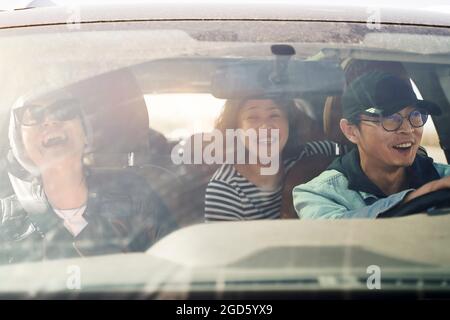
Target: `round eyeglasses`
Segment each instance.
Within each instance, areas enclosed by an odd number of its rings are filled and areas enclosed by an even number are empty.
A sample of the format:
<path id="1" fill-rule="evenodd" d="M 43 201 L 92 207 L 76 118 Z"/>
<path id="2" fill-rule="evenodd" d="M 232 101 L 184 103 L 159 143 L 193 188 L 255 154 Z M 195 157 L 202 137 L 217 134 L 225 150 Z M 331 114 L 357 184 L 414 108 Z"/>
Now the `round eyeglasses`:
<path id="1" fill-rule="evenodd" d="M 428 119 L 429 114 L 425 111 L 419 110 L 414 110 L 406 116 L 404 118 L 401 114 L 397 113 L 385 117 L 381 117 L 377 120 L 368 119 L 364 119 L 360 118 L 359 121 L 365 121 L 370 122 L 381 123 L 383 129 L 389 132 L 396 131 L 402 126 L 404 119 L 408 119 L 410 125 L 414 128 L 419 128 L 424 126 Z"/>

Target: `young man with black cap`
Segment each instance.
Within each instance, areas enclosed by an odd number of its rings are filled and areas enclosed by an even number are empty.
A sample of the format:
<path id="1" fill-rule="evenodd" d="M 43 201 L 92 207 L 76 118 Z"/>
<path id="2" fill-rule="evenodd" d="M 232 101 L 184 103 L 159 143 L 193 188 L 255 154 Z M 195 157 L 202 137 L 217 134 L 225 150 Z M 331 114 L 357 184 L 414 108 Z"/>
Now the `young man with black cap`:
<path id="1" fill-rule="evenodd" d="M 375 218 L 400 203 L 409 201 L 419 196 L 441 189 L 450 188 L 450 166 L 436 163 L 430 158 L 417 154 L 423 132 L 423 128 L 430 114 L 437 115 L 441 113 L 440 108 L 430 101 L 418 100 L 409 83 L 393 75 L 383 72 L 375 71 L 363 75 L 353 81 L 344 93 L 342 99 L 343 119 L 339 122 L 344 135 L 357 146 L 350 152 L 337 159 L 319 176 L 307 183 L 295 187 L 293 191 L 294 206 L 300 218 Z"/>

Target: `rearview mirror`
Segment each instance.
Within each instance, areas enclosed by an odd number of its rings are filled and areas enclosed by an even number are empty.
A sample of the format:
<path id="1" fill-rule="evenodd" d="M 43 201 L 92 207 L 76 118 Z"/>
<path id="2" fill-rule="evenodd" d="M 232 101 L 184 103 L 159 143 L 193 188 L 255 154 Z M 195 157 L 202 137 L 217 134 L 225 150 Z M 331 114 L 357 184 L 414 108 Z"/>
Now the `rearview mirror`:
<path id="1" fill-rule="evenodd" d="M 342 94 L 345 82 L 344 74 L 342 68 L 336 62 L 322 61 L 289 61 L 281 72 L 273 60 L 257 61 L 252 61 L 241 61 L 235 64 L 223 68 L 217 71 L 212 80 L 211 86 L 213 95 L 217 98 L 223 99 L 264 98 L 281 97 L 293 99 L 302 97 L 306 93 L 322 93 L 329 96 Z"/>

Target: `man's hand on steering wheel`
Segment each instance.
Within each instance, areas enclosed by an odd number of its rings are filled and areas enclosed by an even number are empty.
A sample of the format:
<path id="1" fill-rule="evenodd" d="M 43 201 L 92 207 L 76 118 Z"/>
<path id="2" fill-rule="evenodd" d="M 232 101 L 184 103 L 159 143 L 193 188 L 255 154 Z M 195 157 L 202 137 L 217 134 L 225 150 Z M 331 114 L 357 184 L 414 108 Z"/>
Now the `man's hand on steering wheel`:
<path id="1" fill-rule="evenodd" d="M 449 176 L 441 178 L 441 179 L 430 182 L 424 185 L 418 189 L 408 194 L 405 198 L 403 202 L 404 203 L 406 203 L 416 198 L 432 192 L 437 191 L 443 189 L 450 189 L 450 176 Z"/>
<path id="2" fill-rule="evenodd" d="M 430 208 L 435 207 L 444 207 L 450 205 L 450 176 L 449 176 L 428 183 L 416 190 L 409 193 L 402 203 L 380 214 L 377 218 L 400 217 L 424 212 Z"/>

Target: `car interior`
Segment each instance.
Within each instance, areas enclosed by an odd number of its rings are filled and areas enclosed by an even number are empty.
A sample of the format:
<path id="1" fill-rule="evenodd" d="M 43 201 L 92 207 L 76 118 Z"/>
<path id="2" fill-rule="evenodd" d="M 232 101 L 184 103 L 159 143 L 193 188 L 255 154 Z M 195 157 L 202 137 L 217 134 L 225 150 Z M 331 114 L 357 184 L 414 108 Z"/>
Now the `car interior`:
<path id="1" fill-rule="evenodd" d="M 5 297 L 84 298 L 101 299 L 109 294 L 128 298 L 251 299 L 316 298 L 325 296 L 326 290 L 337 290 L 331 297 L 350 299 L 359 295 L 366 297 L 375 292 L 367 289 L 368 265 L 383 266 L 382 285 L 385 293 L 402 297 L 402 289 L 413 295 L 427 298 L 424 287 L 448 295 L 450 257 L 447 253 L 450 191 L 434 193 L 432 198 L 405 208 L 394 207 L 398 216 L 427 212 L 399 219 L 300 220 L 293 206 L 292 189 L 318 176 L 339 156 L 354 148 L 341 132 L 339 122 L 342 116 L 341 97 L 347 86 L 364 73 L 375 70 L 388 71 L 408 81 L 422 97 L 441 106 L 443 115 L 431 117 L 440 142 L 432 147 L 444 152 L 446 162 L 450 161 L 450 90 L 449 25 L 414 24 L 416 20 L 408 16 L 411 23 L 397 22 L 395 13 L 379 29 L 371 29 L 364 20 L 321 20 L 323 10 L 317 6 L 311 20 L 298 20 L 294 11 L 286 20 L 277 12 L 264 12 L 255 20 L 219 13 L 217 19 L 177 19 L 164 7 L 166 20 L 135 7 L 129 11 L 84 11 L 82 29 L 71 29 L 58 15 L 58 8 L 41 15 L 31 10 L 22 11 L 27 17 L 3 22 L 0 56 L 15 62 L 0 69 L 6 71 L 0 111 L 0 198 L 15 194 L 8 175 L 29 181 L 30 177 L 13 157 L 8 140 L 9 108 L 18 96 L 29 93 L 69 92 L 81 103 L 89 142 L 83 161 L 88 170 L 110 173 L 132 172 L 144 179 L 165 205 L 178 226 L 177 230 L 160 239 L 144 252 L 58 259 L 0 266 L 0 291 Z M 336 144 L 335 155 L 314 155 L 297 162 L 284 177 L 280 220 L 270 221 L 205 223 L 205 194 L 209 182 L 221 164 L 196 160 L 197 151 L 208 149 L 217 117 L 228 99 L 258 98 L 265 99 L 281 96 L 293 100 L 301 113 L 297 131 L 299 143 L 328 140 Z M 67 290 L 67 265 L 81 266 L 84 290 Z M 431 155 L 431 146 L 424 144 L 418 152 Z M 189 161 L 174 162 L 174 155 Z M 34 14 L 36 19 L 29 25 L 28 18 Z M 445 200 L 444 209 L 435 206 Z"/>
<path id="2" fill-rule="evenodd" d="M 161 134 L 150 128 L 148 122 L 141 119 L 148 119 L 147 107 L 143 97 L 143 92 L 177 92 L 181 91 L 196 92 L 208 92 L 219 98 L 234 98 L 248 95 L 249 91 L 261 89 L 256 77 L 260 76 L 262 70 L 270 71 L 273 61 L 223 61 L 219 58 L 208 61 L 182 59 L 168 61 L 152 62 L 145 73 L 145 83 L 139 87 L 138 80 L 133 80 L 133 74 L 128 70 L 121 72 L 114 72 L 72 85 L 68 89 L 83 98 L 88 97 L 85 104 L 89 120 L 92 124 L 94 140 L 97 138 L 92 151 L 88 156 L 90 166 L 95 169 L 113 167 L 122 170 L 132 170 L 145 177 L 152 188 L 156 190 L 174 216 L 180 227 L 204 222 L 204 195 L 208 182 L 219 165 L 197 164 L 193 163 L 174 165 L 170 157 L 173 149 L 178 148 L 177 152 L 182 153 L 187 152 L 186 147 L 193 148 L 193 144 L 180 145 L 177 141 L 170 141 Z M 288 180 L 293 185 L 305 182 L 321 172 L 336 157 L 322 157 L 311 159 L 311 167 L 307 170 L 296 170 Z M 316 121 L 305 115 L 300 132 L 302 141 L 322 140 L 331 137 L 323 131 L 321 121 Z M 172 77 L 176 69 L 186 73 L 210 78 L 198 79 L 211 86 L 188 87 L 194 81 L 191 76 L 184 80 L 179 77 Z M 177 78 L 175 82 L 149 79 L 152 74 L 161 75 L 155 72 L 163 68 L 171 68 L 171 78 Z M 309 94 L 332 94 L 339 92 L 342 88 L 322 83 L 322 92 L 318 93 L 316 88 L 309 89 Z M 335 64 L 330 64 L 330 72 L 321 65 L 318 66 L 329 73 L 330 82 L 340 83 L 335 78 L 341 76 L 340 70 L 336 71 Z M 227 84 L 231 74 L 243 81 L 247 81 L 249 74 L 256 76 L 249 82 L 253 87 L 237 85 L 235 77 Z M 289 189 L 285 188 L 286 197 L 283 203 L 291 211 L 292 203 Z M 204 147 L 208 144 L 202 137 L 207 132 L 195 133 L 188 138 L 192 143 L 199 135 Z M 116 84 L 127 82 L 120 90 L 113 90 L 114 94 L 109 94 Z M 287 88 L 297 95 L 299 88 Z M 308 172 L 309 176 L 300 176 L 298 172 Z M 95 92 L 90 90 L 95 82 L 96 86 Z M 269 88 L 276 94 L 277 88 Z M 309 68 L 314 69 L 314 63 L 311 63 Z M 157 88 L 153 88 L 153 83 L 158 83 Z M 118 141 L 113 145 L 107 141 Z M 322 81 L 319 76 L 317 82 Z"/>
<path id="3" fill-rule="evenodd" d="M 290 46 L 273 46 L 274 59 L 269 60 L 197 58 L 163 59 L 106 73 L 64 87 L 81 100 L 92 142 L 84 161 L 92 170 L 131 170 L 146 178 L 150 186 L 159 194 L 180 227 L 204 222 L 204 195 L 208 181 L 219 165 L 215 164 L 174 164 L 171 160 L 172 150 L 182 154 L 194 143 L 181 144 L 168 138 L 151 127 L 148 110 L 153 106 L 146 104 L 144 93 L 208 93 L 218 98 L 229 99 L 249 96 L 277 95 L 282 90 L 296 99 L 303 99 L 300 107 L 307 109 L 300 124 L 300 140 L 305 142 L 328 139 L 337 143 L 340 147 L 335 156 L 327 157 L 319 155 L 297 163 L 287 174 L 283 191 L 282 218 L 298 218 L 292 206 L 292 190 L 294 186 L 307 182 L 322 172 L 336 157 L 352 147 L 340 131 L 339 122 L 341 115 L 340 96 L 344 87 L 360 75 L 371 70 L 385 70 L 407 79 L 413 78 L 419 84 L 426 83 L 433 69 L 423 65 L 406 65 L 398 61 L 365 60 L 349 58 L 338 61 L 312 62 L 288 62 Z M 8 170 L 20 175 L 19 169 L 11 164 L 11 157 L 4 157 L 3 175 Z M 268 81 L 277 71 L 278 77 L 289 76 L 289 81 L 282 84 Z M 428 85 L 421 88 L 424 94 L 430 94 L 436 99 L 436 87 Z M 203 138 L 204 131 L 190 135 L 190 142 L 197 138 L 203 141 L 203 149 L 207 144 Z M 441 141 L 446 136 L 440 131 Z M 421 147 L 420 152 L 426 153 L 425 149 Z M 315 75 L 315 79 L 311 80 L 311 75 Z"/>

